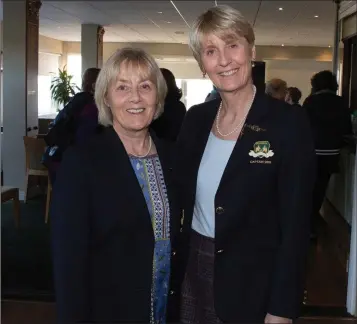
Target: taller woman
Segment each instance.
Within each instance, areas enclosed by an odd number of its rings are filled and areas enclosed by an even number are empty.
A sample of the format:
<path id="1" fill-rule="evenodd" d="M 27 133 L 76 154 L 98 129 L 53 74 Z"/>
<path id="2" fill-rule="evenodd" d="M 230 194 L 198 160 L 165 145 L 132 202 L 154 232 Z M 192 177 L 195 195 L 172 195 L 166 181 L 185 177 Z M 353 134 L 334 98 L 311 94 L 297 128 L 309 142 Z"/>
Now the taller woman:
<path id="1" fill-rule="evenodd" d="M 252 27 L 238 11 L 228 6 L 217 6 L 203 13 L 194 23 L 190 37 L 190 46 L 203 74 L 208 76 L 217 88 L 221 98 L 192 107 L 187 113 L 178 142 L 179 156 L 177 160 L 183 209 L 182 218 L 183 251 L 181 263 L 185 270 L 181 301 L 181 322 L 186 323 L 219 323 L 223 322 L 246 323 L 289 323 L 298 316 L 303 293 L 305 263 L 309 239 L 309 220 L 315 163 L 313 144 L 307 119 L 303 111 L 257 92 L 252 80 L 252 63 L 255 58 L 255 37 Z"/>

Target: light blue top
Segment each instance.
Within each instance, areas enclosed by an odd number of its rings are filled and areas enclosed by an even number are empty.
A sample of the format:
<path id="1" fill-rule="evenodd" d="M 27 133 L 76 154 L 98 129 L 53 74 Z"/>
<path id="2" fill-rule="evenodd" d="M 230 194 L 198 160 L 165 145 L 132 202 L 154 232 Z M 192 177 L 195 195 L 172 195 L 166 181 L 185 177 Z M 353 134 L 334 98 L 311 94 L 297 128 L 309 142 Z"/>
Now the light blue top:
<path id="1" fill-rule="evenodd" d="M 234 140 L 223 140 L 218 138 L 211 132 L 202 158 L 198 173 L 196 191 L 196 198 L 194 208 L 192 224 L 192 229 L 204 236 L 214 238 L 215 236 L 215 196 L 224 171 L 231 154 L 236 143 Z"/>

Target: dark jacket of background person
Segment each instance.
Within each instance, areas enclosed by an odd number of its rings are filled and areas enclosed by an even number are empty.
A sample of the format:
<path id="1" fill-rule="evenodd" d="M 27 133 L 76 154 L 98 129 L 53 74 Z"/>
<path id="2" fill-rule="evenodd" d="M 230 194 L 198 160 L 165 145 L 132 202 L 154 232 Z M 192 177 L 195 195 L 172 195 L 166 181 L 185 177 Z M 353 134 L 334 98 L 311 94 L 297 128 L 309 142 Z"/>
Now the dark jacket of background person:
<path id="1" fill-rule="evenodd" d="M 303 297 L 306 259 L 308 250 L 311 201 L 315 172 L 315 157 L 312 137 L 305 111 L 258 92 L 248 115 L 242 136 L 236 143 L 224 172 L 215 197 L 215 238 L 214 293 L 216 315 L 224 322 L 235 323 L 262 323 L 267 313 L 289 318 L 296 318 L 299 314 Z M 182 269 L 180 275 L 184 274 L 188 256 L 198 171 L 208 138 L 221 100 L 215 100 L 192 107 L 188 111 L 177 144 L 178 155 L 175 160 L 182 207 L 184 211 L 180 265 Z M 267 140 L 274 155 L 268 158 L 261 159 L 250 156 L 256 143 Z"/>
<path id="2" fill-rule="evenodd" d="M 338 87 L 336 76 L 330 71 L 321 71 L 313 76 L 311 80 L 312 92 L 310 96 L 305 99 L 303 106 L 307 113 L 309 118 L 314 138 L 317 174 L 313 196 L 313 206 L 311 216 L 311 233 L 313 238 L 318 236 L 320 210 L 323 203 L 331 175 L 339 171 L 340 150 L 344 145 L 344 136 L 352 133 L 351 116 L 342 98 L 336 94 Z"/>
<path id="3" fill-rule="evenodd" d="M 168 92 L 165 100 L 164 111 L 162 115 L 157 119 L 153 121 L 151 127 L 155 132 L 158 137 L 170 141 L 176 141 L 178 135 L 181 128 L 182 123 L 186 113 L 186 107 L 180 100 L 182 96 L 182 91 L 177 87 L 176 83 L 175 78 L 171 71 L 167 69 L 161 68 L 161 71 L 165 79 L 168 88 Z"/>
<path id="4" fill-rule="evenodd" d="M 57 313 L 61 323 L 93 322 L 100 323 L 132 322 L 139 323 L 148 323 L 150 318 L 150 299 L 152 279 L 152 265 L 154 246 L 154 235 L 151 220 L 144 196 L 124 147 L 118 136 L 112 127 L 99 128 L 99 132 L 83 144 L 73 146 L 66 151 L 54 186 L 51 210 L 52 228 L 52 243 Z M 170 204 L 172 257 L 171 292 L 168 298 L 168 318 L 175 322 L 178 310 L 175 279 L 177 238 L 180 228 L 180 211 L 175 199 L 175 188 L 172 183 L 172 161 L 171 146 L 160 140 L 152 133 L 151 135 L 156 146 L 162 166 Z"/>
<path id="5" fill-rule="evenodd" d="M 316 154 L 325 156 L 329 153 L 337 153 L 338 154 L 344 142 L 343 139 L 344 136 L 352 133 L 351 118 L 350 114 L 342 98 L 332 91 L 326 90 L 322 90 L 314 93 L 305 99 L 303 105 L 308 115 L 312 128 L 315 144 Z"/>
<path id="6" fill-rule="evenodd" d="M 95 104 L 94 95 L 94 85 L 101 69 L 95 68 L 89 68 L 84 73 L 82 81 L 82 92 L 75 94 L 68 104 L 59 112 L 55 119 L 51 128 L 45 138 L 45 140 L 48 146 L 43 157 L 43 163 L 49 171 L 50 179 L 53 186 L 56 179 L 56 173 L 61 161 L 63 153 L 71 145 L 85 141 L 93 134 L 98 124 L 98 110 Z"/>

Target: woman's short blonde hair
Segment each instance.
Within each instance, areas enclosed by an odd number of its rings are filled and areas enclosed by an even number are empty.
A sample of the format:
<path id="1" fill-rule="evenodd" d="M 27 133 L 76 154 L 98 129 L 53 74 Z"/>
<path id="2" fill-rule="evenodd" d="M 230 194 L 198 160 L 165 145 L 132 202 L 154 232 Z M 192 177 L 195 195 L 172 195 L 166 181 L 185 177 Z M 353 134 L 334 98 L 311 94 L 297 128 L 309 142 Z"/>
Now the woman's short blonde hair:
<path id="1" fill-rule="evenodd" d="M 107 98 L 109 88 L 113 83 L 117 81 L 117 78 L 123 65 L 134 70 L 145 80 L 149 80 L 154 83 L 157 89 L 157 108 L 154 119 L 158 118 L 162 113 L 164 109 L 164 103 L 167 92 L 167 86 L 164 78 L 154 58 L 143 50 L 136 48 L 123 48 L 116 51 L 107 61 L 103 66 L 97 78 L 95 89 L 95 101 L 99 111 L 98 120 L 100 125 L 109 126 L 113 124 L 113 115 L 109 106 Z"/>
<path id="2" fill-rule="evenodd" d="M 189 46 L 191 49 L 195 58 L 202 69 L 201 53 L 202 49 L 202 38 L 207 35 L 213 34 L 224 40 L 235 39 L 239 37 L 244 37 L 247 41 L 249 45 L 254 46 L 255 40 L 255 35 L 251 25 L 238 10 L 226 5 L 219 5 L 209 9 L 198 17 L 194 22 L 190 31 L 189 38 Z"/>

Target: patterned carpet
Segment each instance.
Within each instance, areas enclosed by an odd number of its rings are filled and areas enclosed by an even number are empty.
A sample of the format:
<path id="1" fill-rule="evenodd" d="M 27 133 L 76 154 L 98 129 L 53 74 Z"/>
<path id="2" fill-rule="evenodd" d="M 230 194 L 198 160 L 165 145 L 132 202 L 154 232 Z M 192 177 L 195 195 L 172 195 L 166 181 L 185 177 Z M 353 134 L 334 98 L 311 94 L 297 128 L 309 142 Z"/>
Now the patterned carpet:
<path id="1" fill-rule="evenodd" d="M 48 301 L 53 300 L 53 287 L 50 242 L 50 224 L 44 224 L 45 204 L 45 198 L 40 197 L 21 204 L 20 226 L 16 229 L 13 215 L 12 202 L 2 204 L 1 209 L 1 242 L 2 246 L 1 257 L 1 270 L 2 298 L 10 298 Z"/>

